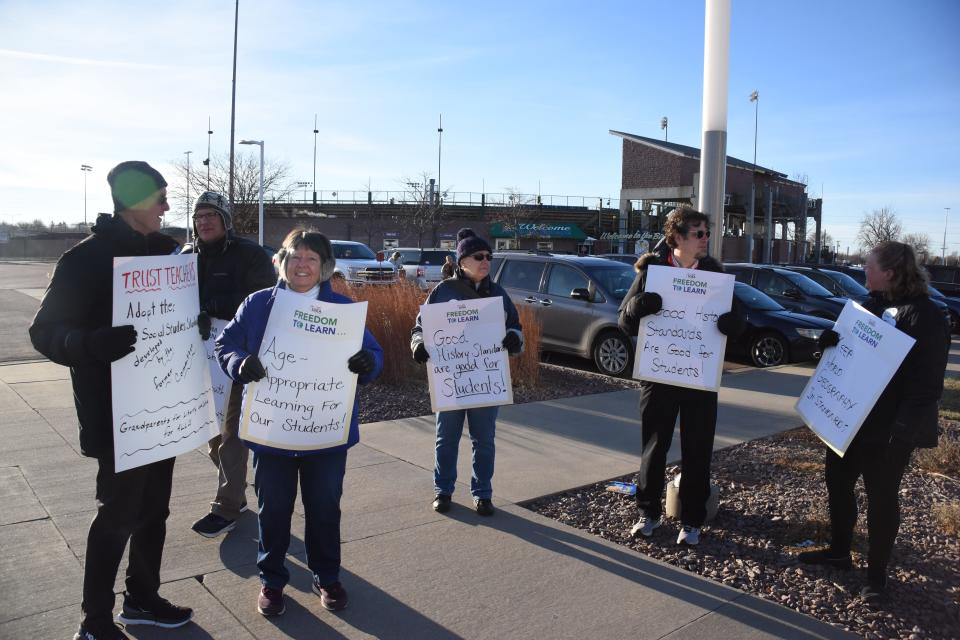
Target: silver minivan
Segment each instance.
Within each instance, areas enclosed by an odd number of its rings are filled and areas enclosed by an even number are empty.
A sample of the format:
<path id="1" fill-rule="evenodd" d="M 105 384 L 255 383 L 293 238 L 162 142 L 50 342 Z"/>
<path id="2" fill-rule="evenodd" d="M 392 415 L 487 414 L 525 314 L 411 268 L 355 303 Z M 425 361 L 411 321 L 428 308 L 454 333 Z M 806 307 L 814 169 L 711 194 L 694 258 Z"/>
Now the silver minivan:
<path id="1" fill-rule="evenodd" d="M 623 333 L 618 326 L 618 306 L 634 281 L 635 273 L 630 265 L 594 257 L 514 253 L 495 253 L 490 276 L 505 289 L 516 306 L 534 308 L 540 320 L 542 337 L 542 348 L 546 351 L 567 353 L 591 359 L 602 373 L 618 376 L 630 376 L 635 340 Z"/>

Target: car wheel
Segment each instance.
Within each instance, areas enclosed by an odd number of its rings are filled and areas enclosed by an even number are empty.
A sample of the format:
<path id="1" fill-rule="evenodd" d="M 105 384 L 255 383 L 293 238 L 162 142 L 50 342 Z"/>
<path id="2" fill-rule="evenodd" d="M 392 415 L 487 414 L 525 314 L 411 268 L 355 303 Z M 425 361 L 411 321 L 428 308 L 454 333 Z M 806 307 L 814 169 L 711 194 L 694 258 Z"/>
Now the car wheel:
<path id="1" fill-rule="evenodd" d="M 601 373 L 613 376 L 629 376 L 632 351 L 631 341 L 618 331 L 605 331 L 598 336 L 594 343 L 592 351 L 594 363 Z"/>
<path id="2" fill-rule="evenodd" d="M 784 339 L 781 335 L 774 333 L 762 333 L 755 336 L 751 339 L 749 352 L 751 360 L 756 367 L 769 367 L 787 363 L 788 359 L 788 350 L 787 345 Z"/>

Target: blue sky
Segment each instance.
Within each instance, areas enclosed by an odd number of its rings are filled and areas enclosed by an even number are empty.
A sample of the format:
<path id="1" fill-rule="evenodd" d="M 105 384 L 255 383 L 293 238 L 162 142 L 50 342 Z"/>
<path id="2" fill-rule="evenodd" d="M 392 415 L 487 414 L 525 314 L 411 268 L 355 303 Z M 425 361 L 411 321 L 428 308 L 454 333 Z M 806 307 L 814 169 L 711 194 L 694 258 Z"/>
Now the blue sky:
<path id="1" fill-rule="evenodd" d="M 359 190 L 400 190 L 402 178 L 437 171 L 437 114 L 444 113 L 442 186 L 458 191 L 502 192 L 507 187 L 547 194 L 617 197 L 620 177 L 620 140 L 607 133 L 610 128 L 658 138 L 660 117 L 669 116 L 671 141 L 700 146 L 704 3 L 700 1 L 520 2 L 252 2 L 241 0 L 236 136 L 265 139 L 267 156 L 292 165 L 292 180 L 312 180 L 313 114 L 319 114 L 318 189 Z M 754 114 L 748 93 L 760 90 L 758 163 L 792 175 L 807 174 L 811 196 L 824 195 L 825 228 L 844 246 L 853 245 L 863 212 L 893 206 L 909 231 L 927 233 L 937 248 L 942 240 L 945 206 L 953 210 L 947 252 L 960 250 L 960 4 L 951 0 L 906 2 L 733 0 L 727 153 L 752 159 Z M 0 76 L 5 84 L 0 109 L 0 220 L 81 220 L 83 208 L 82 163 L 90 164 L 88 207 L 91 212 L 111 210 L 105 174 L 118 161 L 144 158 L 162 170 L 192 149 L 194 166 L 205 156 L 207 116 L 212 116 L 214 154 L 228 150 L 233 2 L 205 1 L 151 3 L 96 1 L 81 3 L 0 0 Z"/>

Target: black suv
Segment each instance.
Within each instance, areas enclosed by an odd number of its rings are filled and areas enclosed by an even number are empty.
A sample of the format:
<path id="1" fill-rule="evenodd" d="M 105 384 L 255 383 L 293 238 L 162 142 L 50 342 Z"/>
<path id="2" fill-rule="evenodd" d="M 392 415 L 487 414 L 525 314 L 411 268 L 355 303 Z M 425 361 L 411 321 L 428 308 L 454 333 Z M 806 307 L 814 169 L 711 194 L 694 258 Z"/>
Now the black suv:
<path id="1" fill-rule="evenodd" d="M 736 280 L 752 286 L 764 293 L 789 310 L 830 320 L 836 320 L 846 303 L 846 298 L 838 297 L 806 276 L 780 267 L 742 263 L 724 264 L 725 271 L 735 276 Z"/>

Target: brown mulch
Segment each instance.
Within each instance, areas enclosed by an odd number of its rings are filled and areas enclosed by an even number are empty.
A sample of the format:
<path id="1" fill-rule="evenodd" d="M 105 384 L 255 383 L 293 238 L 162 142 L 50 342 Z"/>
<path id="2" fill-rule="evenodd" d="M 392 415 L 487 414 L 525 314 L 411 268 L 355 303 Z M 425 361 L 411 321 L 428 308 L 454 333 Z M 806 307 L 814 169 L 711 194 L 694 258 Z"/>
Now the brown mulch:
<path id="1" fill-rule="evenodd" d="M 699 546 L 690 550 L 674 544 L 679 524 L 670 520 L 650 539 L 632 539 L 628 533 L 638 514 L 632 497 L 605 491 L 605 482 L 536 501 L 526 506 L 537 512 L 671 564 L 775 602 L 869 638 L 960 638 L 960 542 L 955 531 L 940 523 L 932 513 L 947 505 L 960 503 L 960 482 L 945 475 L 922 471 L 914 463 L 901 484 L 902 523 L 891 565 L 888 601 L 871 607 L 858 596 L 865 579 L 866 526 L 863 506 L 855 536 L 854 571 L 844 572 L 799 564 L 795 557 L 802 549 L 813 548 L 826 541 L 829 528 L 823 474 L 824 446 L 805 427 L 715 452 L 712 477 L 721 489 L 721 506 L 717 518 L 707 525 Z M 942 423 L 952 437 L 960 437 L 960 423 Z M 866 504 L 861 484 L 857 486 L 860 505 Z M 633 475 L 618 479 L 632 483 Z M 673 466 L 667 476 L 679 470 Z"/>

